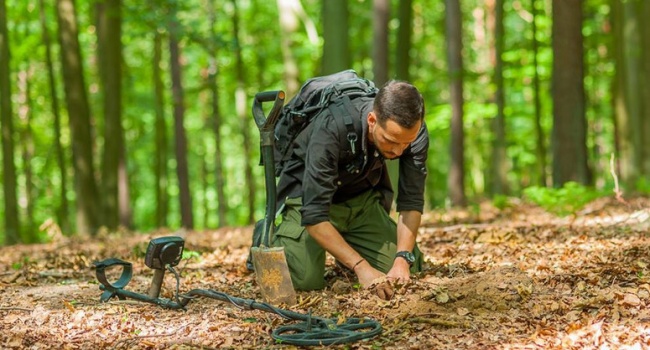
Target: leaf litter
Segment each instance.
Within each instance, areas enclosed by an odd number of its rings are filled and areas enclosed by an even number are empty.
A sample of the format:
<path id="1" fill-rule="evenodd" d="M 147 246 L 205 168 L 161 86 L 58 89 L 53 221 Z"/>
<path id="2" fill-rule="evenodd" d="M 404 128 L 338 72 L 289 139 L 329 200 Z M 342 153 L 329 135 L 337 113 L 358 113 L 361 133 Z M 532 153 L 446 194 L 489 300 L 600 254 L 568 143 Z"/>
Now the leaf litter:
<path id="1" fill-rule="evenodd" d="M 395 284 L 396 294 L 392 300 L 384 301 L 357 286 L 355 279 L 328 257 L 327 276 L 328 288 L 322 291 L 298 292 L 298 304 L 286 308 L 298 312 L 333 318 L 341 322 L 350 317 L 369 317 L 381 322 L 383 329 L 381 336 L 338 347 L 358 349 L 398 348 L 417 349 L 641 349 L 650 348 L 650 209 L 650 199 L 636 198 L 623 203 L 612 199 L 599 199 L 571 217 L 556 217 L 534 206 L 523 204 L 500 210 L 483 203 L 478 211 L 449 210 L 428 212 L 424 217 L 418 241 L 426 259 L 425 270 L 407 284 Z M 146 295 L 153 272 L 144 266 L 143 254 L 150 239 L 175 234 L 184 237 L 186 251 L 191 252 L 177 268 L 181 275 L 181 292 L 197 288 L 212 289 L 241 298 L 260 300 L 261 296 L 253 275 L 244 268 L 253 227 L 238 227 L 207 231 L 159 231 L 142 234 L 124 232 L 102 233 L 94 239 L 57 237 L 52 243 L 0 247 L 0 348 L 15 349 L 142 349 L 295 348 L 288 345 L 275 343 L 270 335 L 274 328 L 291 322 L 269 313 L 255 310 L 242 310 L 234 305 L 206 298 L 191 301 L 184 311 L 166 310 L 154 305 L 131 300 L 113 300 L 99 304 L 100 291 L 92 267 L 93 261 L 116 257 L 133 263 L 133 279 L 125 289 Z M 160 297 L 173 298 L 176 284 L 172 274 L 166 274 Z"/>

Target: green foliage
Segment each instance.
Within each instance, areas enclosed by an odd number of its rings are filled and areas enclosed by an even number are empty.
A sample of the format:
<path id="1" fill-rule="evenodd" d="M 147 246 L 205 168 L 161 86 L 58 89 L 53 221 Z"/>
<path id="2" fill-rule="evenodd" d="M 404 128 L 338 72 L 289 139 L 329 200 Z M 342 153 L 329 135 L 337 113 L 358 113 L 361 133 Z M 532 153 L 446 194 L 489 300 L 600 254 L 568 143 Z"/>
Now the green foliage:
<path id="1" fill-rule="evenodd" d="M 198 252 L 184 249 L 182 255 L 182 259 L 189 259 L 196 258 L 197 260 L 201 258 L 201 254 Z"/>
<path id="2" fill-rule="evenodd" d="M 523 191 L 525 198 L 535 203 L 549 212 L 561 216 L 565 216 L 574 214 L 581 209 L 588 203 L 599 197 L 603 197 L 605 194 L 601 192 L 574 182 L 568 182 L 561 188 L 550 188 L 533 186 L 527 188 Z"/>
<path id="3" fill-rule="evenodd" d="M 508 196 L 502 195 L 495 195 L 492 200 L 492 204 L 498 209 L 503 210 L 511 205 L 509 201 Z"/>

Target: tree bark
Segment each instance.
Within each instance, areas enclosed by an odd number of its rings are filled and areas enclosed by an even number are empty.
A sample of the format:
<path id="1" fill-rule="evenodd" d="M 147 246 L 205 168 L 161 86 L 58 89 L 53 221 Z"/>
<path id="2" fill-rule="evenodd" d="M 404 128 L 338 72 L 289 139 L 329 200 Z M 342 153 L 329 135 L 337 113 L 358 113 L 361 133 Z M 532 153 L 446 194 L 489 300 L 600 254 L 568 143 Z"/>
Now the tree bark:
<path id="1" fill-rule="evenodd" d="M 121 73 L 122 67 L 121 18 L 121 0 L 100 0 L 97 4 L 101 9 L 98 13 L 98 45 L 101 58 L 98 60 L 100 75 L 102 83 L 104 122 L 104 143 L 102 169 L 102 182 L 104 223 L 109 230 L 114 230 L 120 224 L 126 227 L 131 227 L 128 183 L 125 167 L 126 163 L 125 156 L 124 133 L 122 122 Z"/>
<path id="2" fill-rule="evenodd" d="M 34 174 L 32 166 L 32 161 L 35 149 L 34 142 L 32 124 L 32 102 L 30 94 L 31 87 L 30 80 L 33 74 L 31 67 L 19 72 L 17 81 L 18 85 L 18 101 L 19 105 L 18 112 L 18 116 L 22 127 L 19 127 L 20 131 L 20 145 L 22 156 L 23 171 L 25 184 L 24 200 L 26 212 L 27 225 L 22 232 L 21 242 L 29 243 L 37 243 L 39 239 L 36 225 L 34 219 L 34 202 L 37 197 L 35 192 L 34 179 Z"/>
<path id="3" fill-rule="evenodd" d="M 169 207 L 169 196 L 167 191 L 168 183 L 168 170 L 167 166 L 168 156 L 168 137 L 167 126 L 164 109 L 164 84 L 162 80 L 161 61 L 162 63 L 162 36 L 158 30 L 154 28 L 154 41 L 153 72 L 152 71 L 154 90 L 155 132 L 155 160 L 154 164 L 156 199 L 156 223 L 157 227 L 166 227 Z"/>
<path id="4" fill-rule="evenodd" d="M 546 137 L 542 125 L 542 111 L 540 95 L 540 76 L 538 68 L 539 43 L 537 37 L 537 0 L 531 0 L 531 7 L 532 19 L 531 26 L 532 34 L 533 68 L 533 88 L 534 110 L 535 116 L 534 120 L 535 126 L 536 148 L 535 152 L 537 157 L 537 169 L 540 177 L 539 178 L 538 184 L 543 187 L 548 186 L 547 177 L 547 164 L 546 160 L 547 154 L 546 145 L 545 141 Z"/>
<path id="5" fill-rule="evenodd" d="M 464 142 L 463 119 L 463 70 L 462 47 L 462 19 L 459 0 L 445 0 L 446 16 L 445 15 L 448 66 L 450 82 L 450 101 L 452 109 L 451 126 L 451 141 L 450 150 L 451 162 L 448 177 L 448 184 L 449 194 L 452 205 L 457 206 L 466 206 L 466 200 L 464 186 Z"/>
<path id="6" fill-rule="evenodd" d="M 322 2 L 323 43 L 322 67 L 321 74 L 325 75 L 334 73 L 346 69 L 350 68 L 350 61 L 348 23 L 348 9 L 346 0 L 328 0 Z"/>
<path id="7" fill-rule="evenodd" d="M 236 112 L 240 122 L 243 138 L 244 161 L 245 185 L 248 192 L 247 197 L 248 217 L 247 222 L 251 224 L 255 222 L 255 202 L 256 186 L 253 177 L 253 172 L 251 164 L 252 154 L 251 136 L 250 133 L 251 127 L 250 118 L 247 113 L 246 102 L 246 93 L 244 88 L 246 84 L 244 69 L 244 65 L 239 36 L 239 15 L 236 0 L 232 0 L 233 5 L 235 10 L 232 18 L 233 28 L 233 32 L 235 40 L 234 50 L 236 69 L 236 79 L 237 83 L 235 95 Z"/>
<path id="8" fill-rule="evenodd" d="M 373 64 L 373 81 L 379 86 L 385 85 L 389 78 L 389 31 L 390 9 L 390 0 L 374 0 L 373 3 Z"/>
<path id="9" fill-rule="evenodd" d="M 218 206 L 218 227 L 223 227 L 228 225 L 228 215 L 229 207 L 227 198 L 225 192 L 226 184 L 224 171 L 221 130 L 222 122 L 219 100 L 219 83 L 218 85 L 219 70 L 217 62 L 218 53 L 218 49 L 217 45 L 213 45 L 210 49 L 209 58 L 208 84 L 211 94 L 210 98 L 211 108 L 211 122 L 212 128 L 215 138 L 215 165 L 214 172 Z M 210 33 L 212 43 L 217 43 L 217 35 L 215 28 L 217 22 L 214 14 L 216 13 L 215 0 L 210 0 L 209 3 L 211 28 Z"/>
<path id="10" fill-rule="evenodd" d="M 301 6 L 299 1 L 295 0 L 277 0 L 281 36 L 280 40 L 283 59 L 284 73 L 285 91 L 288 97 L 294 96 L 300 87 L 299 70 L 297 61 L 293 53 L 293 49 L 295 42 L 293 38 L 298 29 L 299 23 L 296 12 L 293 9 L 297 6 Z"/>
<path id="11" fill-rule="evenodd" d="M 503 195 L 508 193 L 507 174 L 508 169 L 506 156 L 505 103 L 505 99 L 503 69 L 503 61 L 502 57 L 504 50 L 504 26 L 503 21 L 504 17 L 503 0 L 489 0 L 490 14 L 488 24 L 493 34 L 494 39 L 490 54 L 494 71 L 493 76 L 493 81 L 495 86 L 494 101 L 497 108 L 497 113 L 493 121 L 492 129 L 494 137 L 492 145 L 491 184 L 491 193 L 494 195 Z"/>
<path id="12" fill-rule="evenodd" d="M 99 227 L 100 221 L 98 217 L 99 213 L 98 206 L 99 201 L 96 181 L 94 176 L 93 147 L 90 117 L 90 111 L 84 79 L 81 52 L 78 39 L 78 31 L 74 0 L 57 0 L 57 17 L 62 67 L 66 100 L 70 123 L 72 137 L 73 155 L 73 164 L 75 172 L 75 176 L 77 207 L 77 233 L 94 235 Z"/>
<path id="13" fill-rule="evenodd" d="M 412 46 L 411 40 L 413 29 L 413 17 L 412 0 L 401 0 L 398 5 L 398 13 L 399 25 L 397 38 L 396 57 L 396 78 L 400 80 L 410 81 L 409 69 L 411 60 L 410 53 Z"/>
<path id="14" fill-rule="evenodd" d="M 0 127 L 2 135 L 3 177 L 4 217 L 5 224 L 4 227 L 5 231 L 4 235 L 6 244 L 15 244 L 20 242 L 20 225 L 18 212 L 16 170 L 14 158 L 14 142 L 13 111 L 11 99 L 10 56 L 8 31 L 7 28 L 7 14 L 5 0 L 0 0 L 0 119 L 2 123 Z"/>
<path id="15" fill-rule="evenodd" d="M 51 46 L 52 46 L 46 18 L 44 0 L 39 0 L 39 10 L 43 44 L 44 44 L 46 52 L 46 62 L 48 77 L 48 83 L 52 113 L 54 118 L 54 123 L 53 127 L 55 135 L 54 145 L 59 173 L 60 178 L 59 207 L 56 211 L 56 215 L 59 226 L 64 234 L 70 234 L 69 213 L 67 195 L 67 169 L 63 147 L 61 143 L 61 121 L 59 105 L 59 99 L 56 84 L 52 59 Z"/>
<path id="16" fill-rule="evenodd" d="M 193 229 L 194 225 L 193 220 L 193 216 L 192 201 L 189 182 L 189 175 L 187 153 L 187 140 L 184 125 L 184 92 L 182 84 L 181 73 L 180 51 L 178 39 L 178 33 L 179 27 L 176 16 L 176 10 L 174 7 L 170 15 L 169 28 L 169 42 L 172 90 L 174 113 L 175 146 L 176 162 L 176 169 L 179 187 L 179 195 L 181 215 L 181 226 L 187 229 Z"/>
<path id="17" fill-rule="evenodd" d="M 552 34 L 554 59 L 553 64 L 552 92 L 554 104 L 553 109 L 553 115 L 554 121 L 552 137 L 553 143 L 553 181 L 555 187 L 562 187 L 566 182 L 573 181 L 586 185 L 590 184 L 591 180 L 587 160 L 586 134 L 585 99 L 583 80 L 584 75 L 583 56 L 582 13 L 582 0 L 553 0 L 553 17 Z"/>

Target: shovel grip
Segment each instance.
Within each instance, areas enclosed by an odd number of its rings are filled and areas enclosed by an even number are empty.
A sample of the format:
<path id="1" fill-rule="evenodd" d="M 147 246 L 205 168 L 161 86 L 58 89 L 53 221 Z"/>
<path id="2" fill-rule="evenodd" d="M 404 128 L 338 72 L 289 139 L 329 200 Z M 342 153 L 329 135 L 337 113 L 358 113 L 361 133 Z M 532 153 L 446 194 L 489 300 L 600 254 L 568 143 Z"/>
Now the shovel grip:
<path id="1" fill-rule="evenodd" d="M 285 94 L 281 89 L 276 91 L 269 91 L 261 92 L 255 95 L 252 110 L 253 116 L 257 125 L 261 132 L 266 131 L 273 131 L 276 123 L 279 117 L 284 102 Z M 274 102 L 272 107 L 268 114 L 266 116 L 262 107 L 264 102 Z"/>

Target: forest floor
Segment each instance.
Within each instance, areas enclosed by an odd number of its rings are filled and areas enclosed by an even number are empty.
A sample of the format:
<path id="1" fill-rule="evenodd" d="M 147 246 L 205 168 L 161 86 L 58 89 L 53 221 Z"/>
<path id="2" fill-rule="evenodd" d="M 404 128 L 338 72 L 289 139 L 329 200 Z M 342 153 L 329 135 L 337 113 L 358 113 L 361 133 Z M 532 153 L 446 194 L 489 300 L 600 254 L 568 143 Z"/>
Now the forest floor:
<path id="1" fill-rule="evenodd" d="M 322 291 L 298 293 L 299 303 L 285 308 L 299 313 L 342 320 L 363 316 L 379 321 L 383 330 L 381 335 L 337 347 L 359 349 L 650 349 L 650 199 L 629 199 L 625 202 L 607 198 L 592 202 L 572 217 L 556 217 L 535 206 L 519 203 L 500 211 L 486 204 L 473 211 L 439 211 L 426 213 L 418 241 L 426 259 L 425 270 L 408 285 L 396 286 L 397 294 L 391 301 L 383 301 L 367 290 L 360 290 L 329 259 L 327 271 L 329 288 Z M 145 234 L 124 233 L 102 234 L 93 239 L 59 237 L 54 231 L 51 244 L 0 247 L 0 349 L 97 349 L 294 348 L 275 341 L 270 334 L 278 327 L 293 323 L 273 313 L 240 308 L 230 303 L 207 298 L 190 301 L 184 311 L 164 309 L 158 306 L 129 299 L 99 303 L 100 291 L 92 262 L 116 257 L 133 263 L 133 278 L 125 289 L 147 295 L 153 272 L 144 265 L 143 256 L 150 239 L 167 235 L 180 235 L 185 238 L 186 258 L 178 266 L 181 293 L 197 288 L 215 290 L 240 298 L 260 300 L 261 296 L 253 275 L 244 268 L 252 227 L 200 232 L 153 232 Z M 161 295 L 171 299 L 177 285 L 173 275 L 167 272 Z"/>

